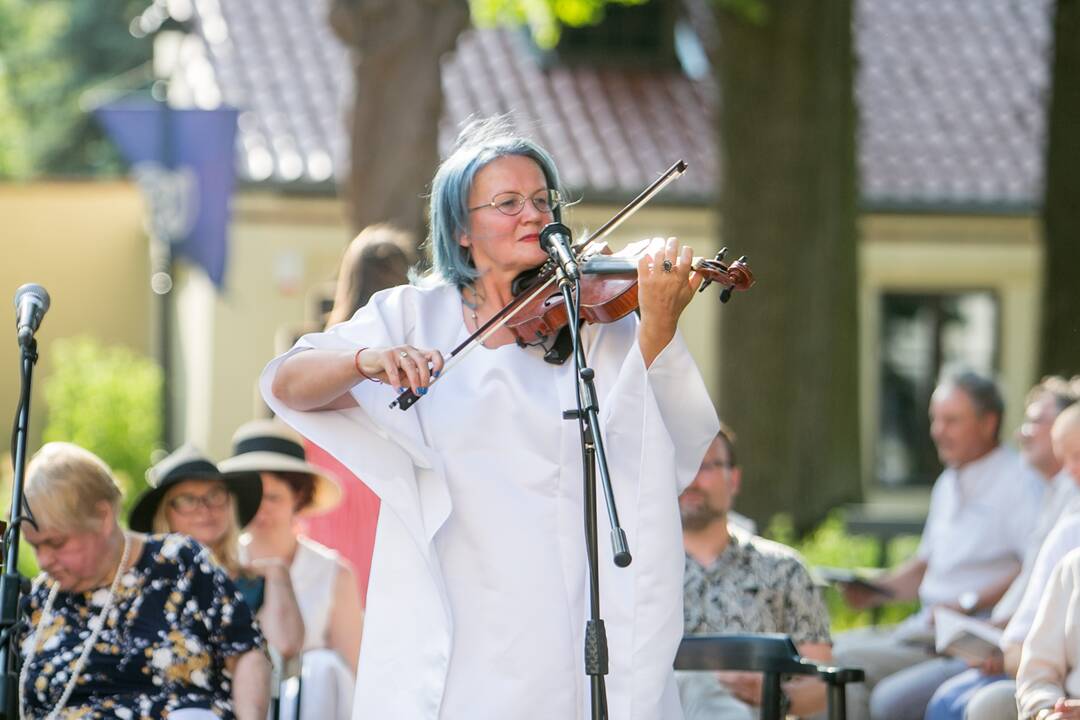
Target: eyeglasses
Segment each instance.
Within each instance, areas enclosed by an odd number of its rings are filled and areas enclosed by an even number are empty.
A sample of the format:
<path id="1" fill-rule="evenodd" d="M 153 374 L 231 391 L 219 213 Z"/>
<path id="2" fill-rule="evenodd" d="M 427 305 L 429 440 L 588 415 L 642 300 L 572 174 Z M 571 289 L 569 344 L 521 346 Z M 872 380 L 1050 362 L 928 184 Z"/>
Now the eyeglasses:
<path id="1" fill-rule="evenodd" d="M 215 487 L 204 495 L 199 496 L 188 494 L 181 494 L 176 496 L 169 501 L 169 506 L 178 513 L 182 515 L 189 515 L 197 512 L 200 507 L 204 507 L 208 509 L 219 509 L 227 503 L 229 495 L 228 491 L 221 487 Z"/>
<path id="2" fill-rule="evenodd" d="M 700 465 L 699 469 L 702 471 L 724 469 L 730 469 L 734 467 L 731 463 L 724 461 L 717 461 L 711 460 L 709 461 L 703 461 Z"/>
<path id="3" fill-rule="evenodd" d="M 495 195 L 489 203 L 468 209 L 469 212 L 483 209 L 489 207 L 493 207 L 501 213 L 508 216 L 517 216 L 523 209 L 527 198 L 518 192 L 504 192 Z M 560 206 L 561 200 L 558 190 L 549 189 L 538 192 L 529 198 L 536 210 L 542 213 L 550 213 Z"/>

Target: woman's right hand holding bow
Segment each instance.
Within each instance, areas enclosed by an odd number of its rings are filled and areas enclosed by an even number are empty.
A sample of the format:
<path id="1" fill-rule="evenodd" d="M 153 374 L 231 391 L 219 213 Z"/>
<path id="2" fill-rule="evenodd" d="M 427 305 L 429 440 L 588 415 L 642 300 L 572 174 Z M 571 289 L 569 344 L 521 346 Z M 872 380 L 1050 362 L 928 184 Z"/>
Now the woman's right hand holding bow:
<path id="1" fill-rule="evenodd" d="M 401 391 L 407 387 L 419 396 L 425 394 L 432 381 L 444 368 L 444 360 L 440 351 L 403 344 L 383 347 L 360 347 L 354 350 L 328 350 L 312 349 L 294 354 L 284 360 L 274 376 L 272 388 L 273 395 L 293 409 L 303 411 L 342 409 L 357 406 L 349 391 L 360 382 L 367 380 L 386 383 Z"/>
<path id="2" fill-rule="evenodd" d="M 438 350 L 423 349 L 408 345 L 375 348 L 370 347 L 358 349 L 354 357 L 354 364 L 358 374 L 363 378 L 390 384 L 401 392 L 408 388 L 418 395 L 425 394 L 433 379 L 437 377 L 444 367 L 444 359 Z"/>

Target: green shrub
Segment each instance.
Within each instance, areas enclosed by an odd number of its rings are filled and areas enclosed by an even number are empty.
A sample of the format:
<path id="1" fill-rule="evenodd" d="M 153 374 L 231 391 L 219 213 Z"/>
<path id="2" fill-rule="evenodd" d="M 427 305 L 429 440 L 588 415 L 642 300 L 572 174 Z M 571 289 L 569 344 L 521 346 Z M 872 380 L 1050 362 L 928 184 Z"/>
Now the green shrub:
<path id="1" fill-rule="evenodd" d="M 96 453 L 112 468 L 123 491 L 124 518 L 135 498 L 146 488 L 145 472 L 151 463 L 152 454 L 161 445 L 161 398 L 162 376 L 160 369 L 154 362 L 124 347 L 105 347 L 93 339 L 82 337 L 57 340 L 51 344 L 47 359 L 49 372 L 44 382 L 46 413 L 43 441 L 69 441 Z"/>
<path id="2" fill-rule="evenodd" d="M 65 441 L 77 444 L 97 454 L 112 468 L 123 492 L 123 522 L 133 501 L 146 487 L 145 472 L 161 442 L 161 371 L 155 363 L 123 347 L 105 347 L 90 338 L 67 338 L 51 342 L 45 362 L 46 371 L 41 381 L 45 404 L 44 442 Z M 25 541 L 20 543 L 18 569 L 25 576 L 34 577 L 38 571 L 31 547 Z M 4 498 L 10 497 L 11 466 L 9 457 L 3 468 Z M 37 448 L 29 448 L 31 456 Z"/>
<path id="3" fill-rule="evenodd" d="M 765 536 L 793 547 L 802 554 L 810 566 L 828 566 L 846 568 L 874 568 L 878 560 L 877 540 L 870 536 L 847 534 L 842 511 L 835 511 L 815 529 L 800 539 L 796 537 L 790 517 L 782 514 L 775 517 L 765 532 Z M 872 611 L 856 611 L 847 606 L 835 587 L 828 586 L 824 593 L 834 633 L 871 623 L 873 616 Z M 894 565 L 914 555 L 918 543 L 918 537 L 898 537 L 890 544 L 888 556 Z M 878 622 L 884 624 L 897 622 L 918 609 L 915 602 L 890 603 L 881 609 Z"/>

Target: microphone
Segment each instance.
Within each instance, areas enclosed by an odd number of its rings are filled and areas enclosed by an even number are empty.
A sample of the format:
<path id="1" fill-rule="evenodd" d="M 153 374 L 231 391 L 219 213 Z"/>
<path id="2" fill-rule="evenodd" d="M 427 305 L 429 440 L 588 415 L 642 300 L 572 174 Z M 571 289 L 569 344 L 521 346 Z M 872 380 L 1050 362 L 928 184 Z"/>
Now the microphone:
<path id="1" fill-rule="evenodd" d="M 560 267 L 568 279 L 576 281 L 579 276 L 578 266 L 571 248 L 571 232 L 565 225 L 556 222 L 546 225 L 539 234 L 539 243 L 541 248 L 545 250 L 555 263 Z"/>
<path id="2" fill-rule="evenodd" d="M 50 298 L 48 292 L 38 284 L 31 283 L 22 285 L 15 294 L 14 302 L 17 312 L 17 323 L 18 341 L 20 346 L 26 346 L 31 342 L 43 319 L 50 306 Z"/>

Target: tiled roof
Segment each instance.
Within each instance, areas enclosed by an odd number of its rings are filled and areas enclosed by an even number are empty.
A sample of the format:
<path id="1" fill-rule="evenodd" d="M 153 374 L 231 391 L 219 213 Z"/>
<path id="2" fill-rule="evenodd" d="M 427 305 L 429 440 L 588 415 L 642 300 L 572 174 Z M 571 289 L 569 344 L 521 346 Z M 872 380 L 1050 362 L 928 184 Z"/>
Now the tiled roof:
<path id="1" fill-rule="evenodd" d="M 856 92 L 860 110 L 860 169 L 864 201 L 900 205 L 1031 206 L 1040 195 L 1052 0 L 856 0 L 855 28 L 858 65 Z M 544 65 L 519 30 L 468 30 L 444 65 L 445 112 L 440 131 L 440 145 L 448 148 L 459 123 L 468 116 L 509 112 L 516 125 L 553 151 L 567 184 L 591 197 L 625 198 L 634 194 L 678 158 L 686 158 L 693 170 L 666 192 L 668 198 L 695 201 L 709 199 L 719 176 L 716 135 L 712 127 L 715 94 L 711 79 L 692 80 L 679 71 Z M 352 79 L 348 54 L 326 22 L 328 0 L 195 0 L 198 51 L 186 53 L 182 76 L 192 101 L 210 105 L 221 99 L 242 109 L 237 163 L 242 180 L 302 185 L 329 182 L 347 154 L 343 118 Z M 707 38 L 715 32 L 706 13 L 690 13 L 697 35 Z M 692 11 L 696 0 L 683 0 Z"/>
<path id="2" fill-rule="evenodd" d="M 715 133 L 711 118 L 710 85 L 694 82 L 678 71 L 556 66 L 543 70 L 523 33 L 511 30 L 470 30 L 461 38 L 455 55 L 444 63 L 443 76 L 446 110 L 439 144 L 448 148 L 461 122 L 473 114 L 509 113 L 516 126 L 552 151 L 568 187 L 588 190 L 590 195 L 635 195 L 679 159 L 685 159 L 693 169 L 666 191 L 672 196 L 707 198 L 718 176 Z"/>
<path id="3" fill-rule="evenodd" d="M 870 201 L 946 204 L 1030 206 L 1041 196 L 1044 126 L 1049 83 L 1052 0 L 860 0 L 856 7 L 855 34 L 858 60 L 857 98 L 860 109 L 860 165 L 863 198 Z"/>
<path id="4" fill-rule="evenodd" d="M 347 141 L 341 110 L 348 87 L 349 60 L 346 48 L 335 39 L 327 23 L 327 0 L 195 0 L 192 21 L 195 32 L 178 52 L 178 69 L 170 86 L 170 97 L 179 104 L 211 108 L 223 103 L 239 108 L 237 172 L 243 181 L 307 184 L 329 182 Z"/>

